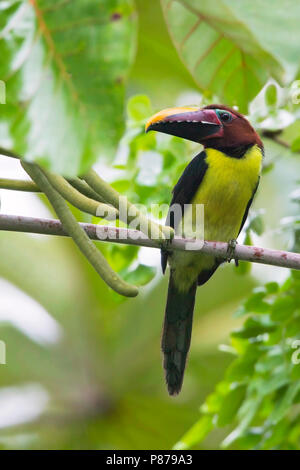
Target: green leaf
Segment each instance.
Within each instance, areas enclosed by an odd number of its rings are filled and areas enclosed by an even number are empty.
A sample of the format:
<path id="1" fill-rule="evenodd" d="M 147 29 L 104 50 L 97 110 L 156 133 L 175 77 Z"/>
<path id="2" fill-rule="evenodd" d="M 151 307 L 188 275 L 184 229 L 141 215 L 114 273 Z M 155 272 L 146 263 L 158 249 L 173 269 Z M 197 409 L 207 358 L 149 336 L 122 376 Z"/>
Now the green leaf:
<path id="1" fill-rule="evenodd" d="M 252 246 L 253 244 L 251 234 L 251 232 L 248 227 L 247 229 L 245 238 L 244 243 L 246 245 Z"/>
<path id="2" fill-rule="evenodd" d="M 214 392 L 207 396 L 205 403 L 201 406 L 200 411 L 206 414 L 218 414 L 221 408 L 224 397 L 225 396 L 230 392 L 230 388 L 231 384 L 227 381 L 223 381 L 218 383 Z"/>
<path id="3" fill-rule="evenodd" d="M 271 371 L 282 364 L 283 360 L 282 350 L 280 353 L 276 354 L 271 354 L 263 357 L 259 359 L 259 360 L 256 364 L 255 369 L 257 373 L 263 374 Z"/>
<path id="4" fill-rule="evenodd" d="M 246 391 L 246 385 L 238 385 L 232 389 L 223 399 L 221 408 L 218 415 L 218 420 L 217 422 L 218 426 L 224 426 L 231 423 L 235 417 L 237 412 L 241 405 L 245 397 Z"/>
<path id="5" fill-rule="evenodd" d="M 246 449 L 298 448 L 300 417 L 298 407 L 300 400 L 300 367 L 298 363 L 298 346 L 296 340 L 299 336 L 300 323 L 298 293 L 298 274 L 296 270 L 281 286 L 276 282 L 270 282 L 256 289 L 240 310 L 240 315 L 254 311 L 265 314 L 248 316 L 242 328 L 231 334 L 232 347 L 237 351 L 238 356 L 229 366 L 222 381 L 216 386 L 215 391 L 207 397 L 201 411 L 214 417 L 213 423 L 215 427 L 228 425 L 237 420 L 238 426 L 225 439 L 221 445 L 223 447 L 230 447 Z M 292 431 L 295 437 L 291 437 Z"/>
<path id="6" fill-rule="evenodd" d="M 261 437 L 260 449 L 287 449 L 286 439 L 289 434 L 290 429 L 289 428 L 289 422 L 286 420 L 282 420 L 271 427 L 271 432 L 268 431 L 259 437 Z"/>
<path id="7" fill-rule="evenodd" d="M 236 270 L 237 274 L 244 275 L 249 274 L 251 271 L 252 267 L 252 263 L 244 261 L 239 260 L 238 267 L 237 265 Z M 246 245 L 251 246 L 252 244 L 251 232 L 247 227 L 246 234 L 244 241 L 244 245 Z"/>
<path id="8" fill-rule="evenodd" d="M 297 270 L 291 272 L 291 274 L 293 279 L 300 281 L 300 271 L 295 271 Z"/>
<path id="9" fill-rule="evenodd" d="M 300 389 L 300 381 L 297 381 L 288 386 L 284 394 L 276 404 L 274 410 L 269 418 L 269 419 L 272 424 L 277 424 L 284 416 L 289 410 L 296 396 Z"/>
<path id="10" fill-rule="evenodd" d="M 282 321 L 286 320 L 292 316 L 294 312 L 295 308 L 295 303 L 293 298 L 288 296 L 284 296 L 286 297 L 281 297 L 277 299 L 276 300 L 272 306 L 271 315 L 272 320 L 275 321 Z"/>
<path id="11" fill-rule="evenodd" d="M 266 164 L 263 164 L 262 169 L 262 174 L 264 175 L 270 172 L 274 169 L 274 162 L 270 162 Z"/>
<path id="12" fill-rule="evenodd" d="M 252 396 L 249 396 L 243 403 L 239 410 L 238 414 L 240 422 L 237 428 L 223 441 L 222 445 L 223 449 L 228 447 L 237 439 L 242 436 L 249 426 L 257 413 L 259 408 L 261 404 L 261 398 L 256 395 Z"/>
<path id="13" fill-rule="evenodd" d="M 249 262 L 239 260 L 238 266 L 236 268 L 236 273 L 240 275 L 242 275 L 249 274 L 251 271 L 251 263 Z"/>
<path id="14" fill-rule="evenodd" d="M 181 450 L 188 449 L 192 447 L 196 444 L 201 442 L 213 428 L 213 416 L 209 415 L 204 415 L 199 421 L 195 423 L 191 429 L 181 438 L 181 440 L 176 443 L 173 449 L 176 450 Z"/>
<path id="15" fill-rule="evenodd" d="M 182 161 L 182 159 L 186 156 L 187 152 L 187 142 L 184 140 L 180 138 L 176 137 L 171 137 L 168 148 L 174 155 L 178 161 Z"/>
<path id="16" fill-rule="evenodd" d="M 264 230 L 264 223 L 263 218 L 261 213 L 257 213 L 251 219 L 249 226 L 250 229 L 254 231 L 257 235 L 261 236 Z"/>
<path id="17" fill-rule="evenodd" d="M 266 103 L 269 107 L 273 107 L 276 105 L 277 101 L 277 88 L 275 84 L 272 83 L 266 88 L 265 93 L 265 99 Z"/>
<path id="18" fill-rule="evenodd" d="M 256 292 L 245 302 L 244 306 L 246 310 L 246 311 L 256 313 L 266 313 L 270 310 L 270 306 L 264 299 L 267 293 L 263 292 Z"/>
<path id="19" fill-rule="evenodd" d="M 226 0 L 226 5 L 231 7 L 235 15 L 252 34 L 261 47 L 277 61 L 283 68 L 285 72 L 284 79 L 291 78 L 291 81 L 299 68 L 299 50 L 295 42 L 299 41 L 298 15 L 300 15 L 300 3 L 296 0 L 286 0 L 283 4 L 281 0 L 272 0 L 272 8 L 263 0 L 244 0 L 241 2 L 238 0 Z M 269 64 L 261 64 L 264 65 L 269 69 Z M 293 39 L 291 41 L 291 34 Z"/>
<path id="20" fill-rule="evenodd" d="M 299 152 L 300 148 L 300 137 L 298 137 L 294 140 L 293 141 L 291 145 L 291 150 L 294 152 Z"/>
<path id="21" fill-rule="evenodd" d="M 279 286 L 277 282 L 270 282 L 266 284 L 265 283 L 265 288 L 268 294 L 274 294 L 278 292 L 279 288 Z"/>
<path id="22" fill-rule="evenodd" d="M 152 267 L 140 264 L 135 270 L 130 272 L 126 275 L 124 277 L 126 281 L 135 285 L 142 286 L 148 284 L 154 277 L 156 273 L 156 269 Z"/>
<path id="23" fill-rule="evenodd" d="M 134 121 L 140 121 L 149 118 L 153 112 L 150 100 L 147 95 L 135 95 L 128 100 L 127 107 L 127 111 L 129 118 L 133 120 Z"/>
<path id="24" fill-rule="evenodd" d="M 121 179 L 119 180 L 115 180 L 111 185 L 114 189 L 122 194 L 129 190 L 131 187 L 131 182 L 126 179 Z"/>
<path id="25" fill-rule="evenodd" d="M 244 325 L 241 329 L 234 331 L 232 334 L 233 337 L 244 338 L 252 338 L 262 334 L 272 332 L 276 330 L 276 325 L 272 323 L 267 319 L 261 318 L 263 317 L 257 318 L 251 317 L 247 319 Z"/>
<path id="26" fill-rule="evenodd" d="M 262 433 L 260 432 L 260 428 L 249 428 L 245 431 L 244 431 L 243 435 L 238 438 L 236 442 L 237 444 L 238 442 L 238 448 L 241 449 L 255 449 L 257 446 L 261 441 L 262 437 Z"/>
<path id="27" fill-rule="evenodd" d="M 108 244 L 100 248 L 105 251 L 105 255 L 110 265 L 112 266 L 114 270 L 119 271 L 126 270 L 131 263 L 136 259 L 138 252 L 138 247 L 134 246 L 126 245 L 122 245 Z"/>
<path id="28" fill-rule="evenodd" d="M 226 373 L 226 378 L 231 381 L 235 382 L 236 381 L 246 381 L 252 376 L 257 358 L 254 356 L 250 356 L 248 357 L 242 357 L 235 360 L 229 367 Z"/>
<path id="29" fill-rule="evenodd" d="M 181 57 L 197 83 L 204 92 L 217 95 L 219 99 L 230 105 L 238 105 L 243 112 L 247 111 L 248 104 L 260 90 L 269 76 L 273 76 L 282 83 L 285 77 L 285 73 L 290 72 L 290 78 L 294 78 L 299 64 L 299 51 L 296 47 L 296 42 L 300 40 L 297 21 L 291 19 L 290 11 L 293 11 L 293 19 L 299 10 L 299 3 L 295 0 L 289 0 L 288 5 L 283 8 L 281 1 L 277 0 L 272 4 L 272 8 L 262 0 L 246 0 L 242 2 L 238 0 L 217 0 L 213 2 L 206 0 L 199 2 L 192 0 L 161 0 L 162 6 L 172 39 Z M 289 36 L 284 32 L 288 30 Z M 290 40 L 291 34 L 294 41 Z"/>
<path id="30" fill-rule="evenodd" d="M 1 57 L 0 78 L 6 82 L 7 94 L 7 104 L 1 107 L 0 123 L 7 127 L 6 135 L 0 135 L 0 145 L 13 150 L 28 160 L 36 161 L 58 173 L 70 176 L 86 171 L 100 155 L 111 155 L 115 149 L 123 130 L 124 81 L 133 58 L 136 27 L 132 0 L 104 0 L 100 3 L 89 0 L 82 2 L 67 2 L 43 0 L 32 2 L 25 0 L 8 0 L 1 5 L 0 46 Z"/>
<path id="31" fill-rule="evenodd" d="M 265 396 L 270 394 L 284 386 L 289 382 L 289 374 L 286 366 L 283 364 L 281 368 L 276 368 L 276 374 L 272 374 L 271 376 L 263 377 L 265 376 L 260 376 L 254 379 L 251 385 L 251 388 L 255 389 L 259 396 Z"/>

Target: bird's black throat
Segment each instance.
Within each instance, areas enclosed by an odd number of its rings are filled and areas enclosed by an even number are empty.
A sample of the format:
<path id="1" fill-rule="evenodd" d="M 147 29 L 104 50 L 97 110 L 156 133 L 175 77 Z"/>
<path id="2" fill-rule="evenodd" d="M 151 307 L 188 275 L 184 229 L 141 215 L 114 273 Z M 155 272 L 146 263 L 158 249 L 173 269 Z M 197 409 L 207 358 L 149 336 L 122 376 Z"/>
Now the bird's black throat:
<path id="1" fill-rule="evenodd" d="M 246 153 L 254 144 L 251 143 L 251 144 L 244 145 L 231 147 L 218 147 L 217 150 L 232 158 L 240 159 L 243 158 Z"/>

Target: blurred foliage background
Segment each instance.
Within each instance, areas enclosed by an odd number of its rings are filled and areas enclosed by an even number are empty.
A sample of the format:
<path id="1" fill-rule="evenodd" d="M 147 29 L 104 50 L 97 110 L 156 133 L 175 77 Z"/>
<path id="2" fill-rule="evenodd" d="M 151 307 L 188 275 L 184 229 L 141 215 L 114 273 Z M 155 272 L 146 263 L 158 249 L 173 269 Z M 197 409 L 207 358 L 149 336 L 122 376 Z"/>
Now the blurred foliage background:
<path id="1" fill-rule="evenodd" d="M 230 264 L 219 269 L 212 281 L 198 290 L 191 350 L 183 390 L 175 400 L 166 394 L 161 364 L 160 339 L 167 284 L 160 272 L 158 250 L 97 244 L 115 270 L 131 282 L 144 286 L 136 299 L 125 300 L 108 290 L 70 240 L 2 232 L 0 247 L 0 339 L 6 343 L 6 365 L 0 365 L 0 447 L 4 449 L 105 449 L 236 448 L 299 448 L 300 365 L 293 363 L 294 341 L 300 337 L 299 276 L 284 269 L 240 263 L 239 269 Z M 0 1 L 0 77 L 6 84 L 6 104 L 0 106 L 0 145 L 65 175 L 77 174 L 94 163 L 97 171 L 135 204 L 169 203 L 171 189 L 189 160 L 198 152 L 198 146 L 167 136 L 144 134 L 144 122 L 153 112 L 169 105 L 221 102 L 239 107 L 265 137 L 265 163 L 260 188 L 241 241 L 271 248 L 299 250 L 299 173 L 300 127 L 298 73 L 300 64 L 298 19 L 300 12 L 297 0 L 274 0 L 271 12 L 264 1 L 219 0 L 214 2 L 190 0 L 134 1 L 126 0 L 74 1 Z M 43 217 L 55 215 L 44 197 L 1 190 L 1 212 Z M 1 177 L 25 177 L 17 162 L 1 156 L 0 165 Z M 91 217 L 72 209 L 79 221 L 94 221 Z M 151 214 L 158 218 L 166 214 Z"/>

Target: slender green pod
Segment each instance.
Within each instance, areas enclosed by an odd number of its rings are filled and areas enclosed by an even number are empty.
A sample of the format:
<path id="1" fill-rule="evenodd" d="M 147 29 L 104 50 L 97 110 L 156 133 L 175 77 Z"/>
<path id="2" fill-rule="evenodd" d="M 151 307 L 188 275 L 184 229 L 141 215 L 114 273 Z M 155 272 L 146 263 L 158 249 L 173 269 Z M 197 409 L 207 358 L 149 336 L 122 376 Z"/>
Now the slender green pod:
<path id="1" fill-rule="evenodd" d="M 40 188 L 33 182 L 32 181 L 20 180 L 1 178 L 0 179 L 0 189 L 4 189 L 20 191 L 31 192 L 41 192 Z"/>
<path id="2" fill-rule="evenodd" d="M 73 178 L 66 178 L 69 183 L 76 189 L 81 193 L 88 197 L 97 201 L 105 203 L 106 201 L 97 193 L 84 181 L 81 179 L 77 177 Z"/>
<path id="3" fill-rule="evenodd" d="M 113 207 L 104 203 L 101 203 L 82 194 L 76 189 L 65 179 L 61 176 L 44 169 L 40 169 L 44 174 L 50 183 L 59 194 L 70 203 L 77 208 L 82 211 L 98 217 L 106 218 L 109 220 L 114 220 L 118 218 L 118 211 Z"/>
<path id="4" fill-rule="evenodd" d="M 71 236 L 78 247 L 95 269 L 101 277 L 113 290 L 122 295 L 129 297 L 135 297 L 138 293 L 138 288 L 123 281 L 111 268 L 104 257 L 77 222 L 75 218 L 69 209 L 64 199 L 54 188 L 38 165 L 24 162 L 21 162 L 22 166 L 32 179 L 45 194 L 49 200 L 62 223 L 64 230 Z"/>
<path id="5" fill-rule="evenodd" d="M 137 219 L 139 220 L 139 224 L 135 228 L 141 231 L 150 238 L 162 240 L 171 240 L 174 236 L 174 230 L 170 227 L 165 227 L 155 223 L 143 214 L 131 203 L 125 198 L 121 198 L 120 194 L 107 183 L 92 169 L 83 177 L 83 178 L 91 188 L 103 197 L 105 201 L 111 204 L 119 210 L 119 217 L 123 222 L 128 223 Z"/>

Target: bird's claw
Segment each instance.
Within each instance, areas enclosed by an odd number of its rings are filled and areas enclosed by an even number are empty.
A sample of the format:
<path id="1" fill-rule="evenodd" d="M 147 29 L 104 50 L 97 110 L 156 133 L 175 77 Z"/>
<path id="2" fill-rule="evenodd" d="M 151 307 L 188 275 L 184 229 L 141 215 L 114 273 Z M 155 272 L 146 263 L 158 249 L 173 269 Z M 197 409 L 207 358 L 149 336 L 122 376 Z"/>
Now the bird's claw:
<path id="1" fill-rule="evenodd" d="M 164 239 L 161 239 L 159 242 L 161 250 L 164 251 L 168 252 L 169 250 L 170 245 L 172 241 L 172 239 L 168 238 Z"/>
<path id="2" fill-rule="evenodd" d="M 226 260 L 229 264 L 231 261 L 234 257 L 236 247 L 237 243 L 237 240 L 235 239 L 231 239 L 230 241 L 229 239 L 228 245 L 226 257 Z M 235 259 L 235 265 L 238 266 L 238 261 L 239 260 Z"/>
<path id="3" fill-rule="evenodd" d="M 163 237 L 159 239 L 160 248 L 164 251 L 168 251 L 174 237 L 175 233 L 173 228 L 168 226 L 161 226 L 162 230 Z"/>

